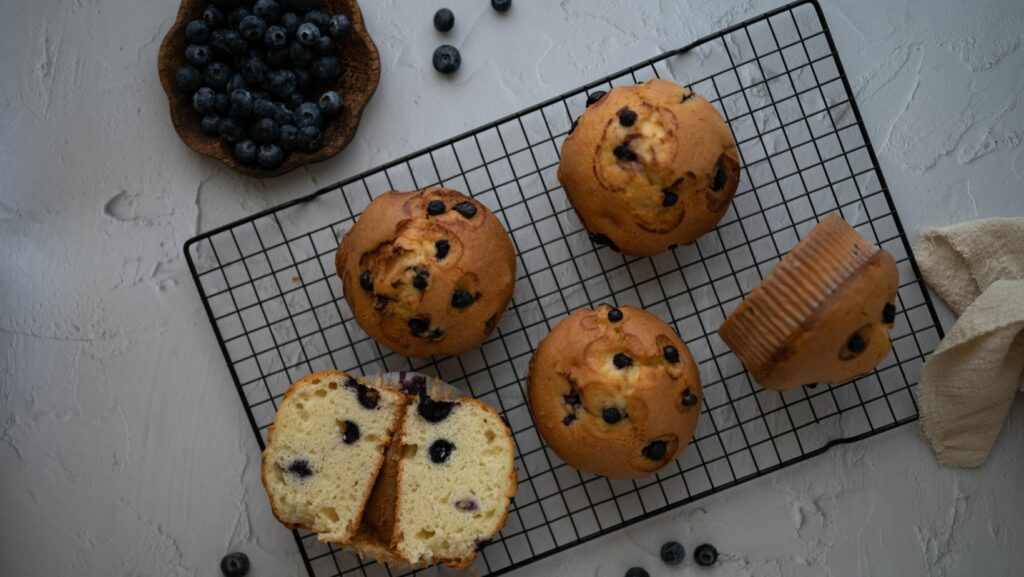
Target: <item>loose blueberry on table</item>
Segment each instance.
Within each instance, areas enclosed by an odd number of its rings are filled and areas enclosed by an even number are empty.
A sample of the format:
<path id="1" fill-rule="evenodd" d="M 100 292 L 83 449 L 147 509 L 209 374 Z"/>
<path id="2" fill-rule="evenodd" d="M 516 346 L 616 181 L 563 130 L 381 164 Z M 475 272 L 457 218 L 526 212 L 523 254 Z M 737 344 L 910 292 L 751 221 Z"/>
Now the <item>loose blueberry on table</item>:
<path id="1" fill-rule="evenodd" d="M 461 64 L 461 56 L 458 50 L 454 46 L 448 45 L 442 45 L 435 50 L 432 60 L 434 68 L 439 72 L 446 74 L 451 74 L 457 71 Z"/>
<path id="2" fill-rule="evenodd" d="M 682 563 L 685 558 L 685 548 L 678 542 L 671 541 L 663 544 L 660 550 L 660 557 L 666 564 L 674 566 Z"/>
<path id="3" fill-rule="evenodd" d="M 292 151 L 314 152 L 322 147 L 325 120 L 338 116 L 343 108 L 343 97 L 331 88 L 341 73 L 335 43 L 351 33 L 352 23 L 345 14 L 328 14 L 316 8 L 316 0 L 242 0 L 229 2 L 215 2 L 204 10 L 200 18 L 187 23 L 184 33 L 190 44 L 185 48 L 183 64 L 175 71 L 177 89 L 192 98 L 192 105 L 200 116 L 203 133 L 221 137 L 239 163 L 276 170 Z"/>
<path id="4" fill-rule="evenodd" d="M 494 10 L 501 12 L 507 12 L 511 8 L 512 4 L 512 0 L 491 0 L 491 4 Z"/>
<path id="5" fill-rule="evenodd" d="M 718 558 L 718 553 L 715 547 L 709 544 L 700 544 L 694 551 L 694 557 L 698 565 L 705 567 L 711 566 L 715 564 Z"/>
<path id="6" fill-rule="evenodd" d="M 244 553 L 238 552 L 233 552 L 224 556 L 221 561 L 220 566 L 222 574 L 226 577 L 244 577 L 248 572 L 250 568 L 250 562 L 248 558 Z"/>
<path id="7" fill-rule="evenodd" d="M 648 572 L 642 568 L 638 567 L 634 567 L 627 570 L 624 577 L 650 577 Z"/>
<path id="8" fill-rule="evenodd" d="M 435 14 L 433 20 L 434 26 L 438 31 L 447 32 L 453 28 L 455 21 L 455 17 L 452 11 L 447 8 L 440 8 Z"/>

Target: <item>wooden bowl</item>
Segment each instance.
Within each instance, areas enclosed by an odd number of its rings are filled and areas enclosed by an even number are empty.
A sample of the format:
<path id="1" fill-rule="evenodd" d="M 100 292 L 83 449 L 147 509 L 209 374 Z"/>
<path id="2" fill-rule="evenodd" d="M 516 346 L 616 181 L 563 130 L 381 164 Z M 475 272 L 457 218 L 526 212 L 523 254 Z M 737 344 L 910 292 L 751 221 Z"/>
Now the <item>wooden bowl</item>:
<path id="1" fill-rule="evenodd" d="M 321 0 L 318 8 L 330 14 L 342 13 L 348 16 L 352 24 L 352 32 L 337 43 L 337 55 L 342 68 L 339 77 L 332 88 L 342 96 L 343 108 L 339 115 L 326 121 L 323 128 L 323 146 L 315 152 L 307 153 L 297 150 L 290 152 L 280 167 L 271 170 L 255 165 L 240 164 L 231 154 L 231 146 L 217 136 L 207 134 L 201 130 L 201 115 L 194 110 L 191 96 L 180 92 L 176 85 L 176 69 L 185 64 L 184 51 L 189 42 L 183 33 L 188 22 L 200 18 L 203 11 L 210 4 L 209 0 L 183 0 L 176 20 L 161 44 L 158 59 L 159 78 L 169 101 L 172 121 L 181 139 L 196 152 L 219 160 L 238 172 L 257 177 L 270 177 L 283 174 L 307 163 L 322 161 L 337 154 L 351 141 L 356 132 L 362 112 L 377 88 L 380 74 L 380 58 L 376 47 L 367 32 L 357 0 Z"/>

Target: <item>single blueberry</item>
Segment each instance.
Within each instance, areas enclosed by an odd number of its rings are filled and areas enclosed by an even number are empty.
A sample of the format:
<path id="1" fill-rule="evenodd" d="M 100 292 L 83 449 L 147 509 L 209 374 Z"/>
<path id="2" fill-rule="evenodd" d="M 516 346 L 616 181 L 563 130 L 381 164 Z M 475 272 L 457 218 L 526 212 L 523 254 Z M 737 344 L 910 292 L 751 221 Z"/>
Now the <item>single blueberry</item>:
<path id="1" fill-rule="evenodd" d="M 429 453 L 431 461 L 436 464 L 443 464 L 448 460 L 455 448 L 454 444 L 444 439 L 439 439 L 434 441 L 429 448 Z"/>
<path id="2" fill-rule="evenodd" d="M 286 67 L 291 66 L 291 58 L 289 48 L 281 48 L 279 49 L 270 49 L 267 51 L 265 59 L 267 64 L 270 68 L 279 69 Z"/>
<path id="3" fill-rule="evenodd" d="M 413 287 L 421 291 L 426 290 L 428 286 L 429 272 L 428 270 L 418 270 L 415 274 L 412 283 Z"/>
<path id="4" fill-rule="evenodd" d="M 248 90 L 242 89 L 237 89 L 230 92 L 231 104 L 232 106 L 245 114 L 251 113 L 253 109 L 253 99 L 251 94 Z"/>
<path id="5" fill-rule="evenodd" d="M 246 139 L 239 142 L 235 145 L 233 152 L 236 159 L 243 164 L 254 164 L 257 160 L 258 147 L 254 141 Z"/>
<path id="6" fill-rule="evenodd" d="M 305 22 L 314 23 L 322 33 L 326 32 L 331 18 L 324 12 L 320 10 L 311 10 L 305 14 L 304 19 Z"/>
<path id="7" fill-rule="evenodd" d="M 258 16 L 268 21 L 277 21 L 281 15 L 281 6 L 274 0 L 257 0 L 253 7 L 253 13 Z"/>
<path id="8" fill-rule="evenodd" d="M 435 258 L 438 260 L 444 260 L 447 256 L 450 250 L 450 243 L 445 239 L 440 239 L 435 242 Z"/>
<path id="9" fill-rule="evenodd" d="M 250 560 L 244 553 L 238 552 L 233 552 L 224 556 L 220 563 L 220 569 L 224 577 L 245 577 L 249 571 L 250 567 Z"/>
<path id="10" fill-rule="evenodd" d="M 351 32 L 352 26 L 350 19 L 345 14 L 336 14 L 330 17 L 327 30 L 331 37 L 335 38 L 339 38 L 344 36 Z"/>
<path id="11" fill-rule="evenodd" d="M 720 167 L 714 176 L 714 180 L 711 187 L 713 191 L 719 191 L 725 186 L 727 178 L 725 172 Z"/>
<path id="12" fill-rule="evenodd" d="M 628 569 L 624 577 L 650 577 L 648 572 L 642 568 L 638 567 L 633 567 Z"/>
<path id="13" fill-rule="evenodd" d="M 681 543 L 673 541 L 664 543 L 660 550 L 660 557 L 666 564 L 674 566 L 682 563 L 685 558 L 685 550 Z"/>
<path id="14" fill-rule="evenodd" d="M 270 91 L 281 97 L 287 96 L 295 91 L 297 86 L 297 79 L 294 72 L 287 70 L 277 70 L 271 74 L 269 85 Z"/>
<path id="15" fill-rule="evenodd" d="M 466 308 L 474 303 L 475 299 L 474 295 L 462 289 L 458 289 L 452 293 L 451 302 L 451 306 L 458 309 Z"/>
<path id="16" fill-rule="evenodd" d="M 372 275 L 369 270 L 364 270 L 360 275 L 359 281 L 362 289 L 367 292 L 373 292 L 373 288 Z"/>
<path id="17" fill-rule="evenodd" d="M 241 57 L 246 56 L 249 50 L 248 41 L 237 32 L 228 30 L 224 37 L 225 39 L 226 50 L 234 56 Z"/>
<path id="18" fill-rule="evenodd" d="M 301 18 L 294 13 L 288 12 L 282 15 L 280 19 L 280 25 L 284 27 L 290 37 L 296 33 L 299 26 L 302 22 Z"/>
<path id="19" fill-rule="evenodd" d="M 883 323 L 888 324 L 893 324 L 895 321 L 896 309 L 894 305 L 890 303 L 886 303 L 883 309 L 882 317 Z"/>
<path id="20" fill-rule="evenodd" d="M 715 564 L 718 558 L 718 553 L 716 548 L 712 545 L 704 543 L 698 546 L 694 551 L 694 558 L 698 565 L 705 567 L 711 566 Z"/>
<path id="21" fill-rule="evenodd" d="M 179 90 L 184 93 L 191 94 L 198 90 L 202 84 L 202 79 L 197 69 L 190 65 L 186 65 L 177 69 L 176 74 L 176 83 Z"/>
<path id="22" fill-rule="evenodd" d="M 210 27 L 208 23 L 203 20 L 193 20 L 187 24 L 185 31 L 186 38 L 192 42 L 197 43 L 205 43 L 209 40 L 210 34 Z"/>
<path id="23" fill-rule="evenodd" d="M 579 407 L 581 404 L 580 394 L 578 390 L 574 389 L 568 394 L 563 396 L 565 403 L 571 407 Z"/>
<path id="24" fill-rule="evenodd" d="M 430 216 L 436 216 L 441 214 L 445 212 L 446 208 L 444 202 L 440 200 L 435 199 L 428 202 L 427 209 L 427 214 Z"/>
<path id="25" fill-rule="evenodd" d="M 288 32 L 282 25 L 273 25 L 268 27 L 264 35 L 264 43 L 268 48 L 275 49 L 285 48 L 288 44 Z"/>
<path id="26" fill-rule="evenodd" d="M 633 359 L 624 353 L 620 352 L 614 355 L 613 359 L 613 363 L 616 368 L 620 369 L 624 369 L 628 367 L 633 365 Z"/>
<path id="27" fill-rule="evenodd" d="M 511 8 L 512 4 L 512 0 L 491 0 L 491 4 L 493 9 L 497 11 L 502 13 L 506 12 Z"/>
<path id="28" fill-rule="evenodd" d="M 209 47 L 204 44 L 190 44 L 185 51 L 185 60 L 197 67 L 203 67 L 209 60 L 211 55 Z"/>
<path id="29" fill-rule="evenodd" d="M 351 421 L 345 420 L 342 424 L 342 440 L 347 445 L 351 445 L 358 441 L 361 435 L 360 430 L 357 424 Z"/>
<path id="30" fill-rule="evenodd" d="M 292 461 L 287 467 L 288 472 L 302 479 L 309 478 L 313 473 L 308 460 L 299 458 Z"/>
<path id="31" fill-rule="evenodd" d="M 193 108 L 199 113 L 204 115 L 212 113 L 216 110 L 216 92 L 211 88 L 205 86 L 198 89 L 193 96 Z"/>
<path id="32" fill-rule="evenodd" d="M 447 32 L 453 28 L 455 21 L 454 13 L 449 8 L 442 8 L 437 10 L 433 18 L 434 27 L 441 32 Z"/>
<path id="33" fill-rule="evenodd" d="M 345 388 L 355 391 L 359 402 L 362 407 L 369 410 L 373 410 L 377 409 L 379 405 L 380 395 L 379 391 L 371 387 L 362 384 L 352 378 L 348 378 L 344 383 Z"/>
<path id="34" fill-rule="evenodd" d="M 299 26 L 295 35 L 298 41 L 303 45 L 309 47 L 315 45 L 319 40 L 321 36 L 319 28 L 313 22 L 305 22 Z"/>
<path id="35" fill-rule="evenodd" d="M 222 10 L 215 6 L 209 6 L 202 12 L 202 18 L 211 29 L 218 27 L 225 21 L 225 16 Z"/>
<path id="36" fill-rule="evenodd" d="M 323 35 L 316 45 L 311 48 L 312 52 L 317 55 L 323 56 L 332 55 L 335 51 L 334 43 L 330 36 Z"/>
<path id="37" fill-rule="evenodd" d="M 261 98 L 257 99 L 254 94 L 254 100 L 252 110 L 253 114 L 260 118 L 268 118 L 272 117 L 277 105 L 270 100 Z"/>
<path id="38" fill-rule="evenodd" d="M 439 72 L 445 74 L 451 74 L 457 71 L 461 65 L 461 56 L 457 48 L 450 45 L 441 45 L 435 51 L 432 58 L 433 67 Z"/>
<path id="39" fill-rule="evenodd" d="M 294 118 L 292 110 L 285 106 L 284 105 L 276 104 L 272 113 L 271 116 L 279 125 L 294 124 Z"/>
<path id="40" fill-rule="evenodd" d="M 621 310 L 617 308 L 613 308 L 609 310 L 607 317 L 610 322 L 619 322 L 623 320 L 624 316 Z"/>
<path id="41" fill-rule="evenodd" d="M 247 8 L 239 6 L 231 10 L 228 14 L 227 18 L 228 26 L 235 29 L 239 28 L 241 23 L 250 13 Z"/>
<path id="42" fill-rule="evenodd" d="M 470 497 L 466 497 L 456 501 L 454 505 L 456 509 L 466 512 L 472 512 L 477 511 L 479 507 L 477 502 L 474 498 Z"/>
<path id="43" fill-rule="evenodd" d="M 221 120 L 220 116 L 216 114 L 206 114 L 201 121 L 201 127 L 204 133 L 212 135 L 217 135 L 219 131 L 219 127 Z"/>
<path id="44" fill-rule="evenodd" d="M 858 333 L 853 334 L 848 341 L 846 346 L 848 350 L 854 353 L 859 353 L 863 352 L 866 348 L 867 344 L 863 337 Z"/>
<path id="45" fill-rule="evenodd" d="M 563 419 L 563 425 L 568 426 L 570 426 L 577 418 L 576 414 L 572 413 L 568 414 L 567 413 Z"/>
<path id="46" fill-rule="evenodd" d="M 661 461 L 666 456 L 667 450 L 667 445 L 665 441 L 654 441 L 643 448 L 642 452 L 643 456 L 652 461 Z"/>
<path id="47" fill-rule="evenodd" d="M 319 107 L 315 104 L 311 102 L 304 102 L 295 110 L 294 117 L 295 123 L 298 127 L 302 128 L 310 126 L 319 128 L 322 123 L 322 116 Z"/>
<path id="48" fill-rule="evenodd" d="M 602 90 L 598 90 L 591 93 L 587 96 L 586 105 L 588 107 L 592 105 L 602 99 L 608 92 Z"/>
<path id="49" fill-rule="evenodd" d="M 284 150 L 288 151 L 292 151 L 298 148 L 298 144 L 299 128 L 291 124 L 281 125 L 280 128 L 279 143 Z"/>
<path id="50" fill-rule="evenodd" d="M 250 41 L 255 41 L 262 38 L 267 29 L 267 25 L 263 18 L 255 15 L 248 15 L 239 23 L 239 33 L 245 38 Z"/>
<path id="51" fill-rule="evenodd" d="M 284 151 L 278 144 L 264 144 L 259 147 L 258 158 L 258 162 L 263 168 L 272 169 L 279 167 L 282 163 L 284 159 Z"/>
<path id="52" fill-rule="evenodd" d="M 227 113 L 230 107 L 230 97 L 225 93 L 221 92 L 216 94 L 216 108 L 218 112 L 222 114 Z"/>
<path id="53" fill-rule="evenodd" d="M 476 215 L 477 211 L 476 205 L 469 201 L 461 201 L 453 206 L 453 209 L 465 218 L 472 219 Z"/>
<path id="54" fill-rule="evenodd" d="M 636 112 L 631 110 L 628 108 L 623 108 L 618 114 L 619 123 L 625 127 L 631 127 L 636 121 L 638 116 Z"/>
<path id="55" fill-rule="evenodd" d="M 663 356 L 667 362 L 675 364 L 679 362 L 680 358 L 678 350 L 674 346 L 670 345 L 663 346 Z"/>
<path id="56" fill-rule="evenodd" d="M 241 68 L 241 74 L 246 81 L 255 85 L 262 83 L 266 78 L 269 72 L 267 64 L 258 56 L 252 55 L 245 59 Z"/>
<path id="57" fill-rule="evenodd" d="M 300 149 L 305 152 L 313 152 L 320 148 L 322 144 L 322 137 L 321 132 L 318 128 L 311 126 L 307 126 L 299 129 L 298 141 Z"/>
<path id="58" fill-rule="evenodd" d="M 276 142 L 279 138 L 280 134 L 280 126 L 272 118 L 262 118 L 253 124 L 250 130 L 250 134 L 253 140 L 260 144 L 267 144 Z"/>
<path id="59" fill-rule="evenodd" d="M 310 49 L 305 46 L 297 40 L 293 40 L 290 44 L 288 50 L 291 61 L 294 66 L 302 68 L 307 68 L 312 64 L 314 56 Z M 312 26 L 312 25 L 307 23 L 307 25 Z"/>
<path id="60" fill-rule="evenodd" d="M 678 203 L 678 195 L 673 191 L 669 189 L 663 189 L 662 207 L 671 207 Z"/>
<path id="61" fill-rule="evenodd" d="M 698 402 L 699 398 L 695 395 L 688 388 L 684 390 L 681 400 L 682 405 L 686 407 L 695 406 Z"/>
<path id="62" fill-rule="evenodd" d="M 318 105 L 322 113 L 327 116 L 334 116 L 340 112 L 342 105 L 342 101 L 341 96 L 334 90 L 323 93 L 318 101 Z"/>
<path id="63" fill-rule="evenodd" d="M 427 336 L 428 339 L 433 340 L 438 340 L 442 338 L 445 333 L 443 329 L 439 328 L 433 328 Z"/>
<path id="64" fill-rule="evenodd" d="M 248 84 L 240 73 L 234 73 L 224 89 L 229 95 L 237 90 L 248 90 Z"/>
<path id="65" fill-rule="evenodd" d="M 629 162 L 636 161 L 638 157 L 635 152 L 630 149 L 628 145 L 624 144 L 620 144 L 613 149 L 613 153 L 617 159 Z"/>
<path id="66" fill-rule="evenodd" d="M 602 417 L 605 422 L 609 424 L 613 424 L 617 423 L 622 420 L 623 416 L 621 412 L 617 408 L 613 407 L 607 407 L 602 410 Z"/>
<path id="67" fill-rule="evenodd" d="M 428 331 L 429 329 L 429 324 L 427 320 L 415 317 L 408 320 L 407 325 L 414 336 L 419 336 Z"/>
<path id="68" fill-rule="evenodd" d="M 417 408 L 417 413 L 428 422 L 437 423 L 446 419 L 457 404 L 456 402 L 448 401 L 436 401 L 425 395 L 420 398 Z"/>
<path id="69" fill-rule="evenodd" d="M 297 93 L 305 93 L 310 89 L 313 83 L 313 75 L 308 71 L 300 68 L 294 70 L 296 78 Z"/>
<path id="70" fill-rule="evenodd" d="M 323 85 L 327 85 L 332 83 L 337 79 L 340 72 L 340 65 L 338 59 L 333 56 L 323 56 L 315 59 L 312 64 L 310 71 L 315 81 Z"/>
<path id="71" fill-rule="evenodd" d="M 203 73 L 203 77 L 207 85 L 215 89 L 220 89 L 225 88 L 231 76 L 232 72 L 230 68 L 225 64 L 221 62 L 215 62 L 207 65 Z"/>

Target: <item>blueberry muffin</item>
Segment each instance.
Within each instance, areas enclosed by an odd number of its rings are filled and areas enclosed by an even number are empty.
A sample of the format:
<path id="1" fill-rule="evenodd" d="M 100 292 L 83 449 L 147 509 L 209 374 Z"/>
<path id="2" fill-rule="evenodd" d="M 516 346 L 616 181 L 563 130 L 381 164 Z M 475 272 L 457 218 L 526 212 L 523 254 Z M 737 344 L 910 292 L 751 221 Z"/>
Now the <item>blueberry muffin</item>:
<path id="1" fill-rule="evenodd" d="M 267 446 L 262 456 L 262 477 L 275 517 L 288 528 L 303 528 L 318 533 L 319 540 L 344 544 L 350 542 L 355 535 L 393 432 L 401 421 L 405 408 L 405 395 L 368 380 L 353 378 L 340 371 L 326 371 L 312 374 L 294 383 L 285 394 L 268 434 Z"/>
<path id="2" fill-rule="evenodd" d="M 871 371 L 891 350 L 889 333 L 895 321 L 895 302 L 898 286 L 898 271 L 893 256 L 868 242 L 838 215 L 833 212 L 822 220 L 729 315 L 719 329 L 719 334 L 760 385 L 773 390 L 785 390 L 816 383 L 840 383 Z"/>
<path id="3" fill-rule="evenodd" d="M 492 539 L 505 524 L 511 499 L 516 493 L 517 477 L 514 461 L 515 450 L 510 431 L 496 412 L 485 403 L 471 398 L 459 398 L 448 401 L 422 394 L 407 406 L 403 423 L 396 437 L 401 457 L 397 472 L 397 498 L 391 549 L 406 563 L 415 567 L 441 563 L 457 568 L 467 567 L 472 563 L 481 544 Z"/>
<path id="4" fill-rule="evenodd" d="M 557 325 L 540 344 L 530 363 L 528 382 L 529 403 L 537 426 L 548 445 L 569 465 L 594 474 L 615 478 L 638 478 L 650 475 L 675 459 L 691 439 L 701 410 L 702 396 L 698 369 L 685 344 L 669 325 L 654 315 L 630 306 L 618 308 L 603 305 L 594 310 L 584 309 L 575 311 Z"/>
<path id="5" fill-rule="evenodd" d="M 680 244 L 689 244 L 713 228 L 729 208 L 739 182 L 740 169 L 738 152 L 731 130 L 709 102 L 689 89 L 660 78 L 639 85 L 615 88 L 588 101 L 588 107 L 562 145 L 558 177 L 572 205 L 594 241 L 629 255 L 654 255 Z"/>
<path id="6" fill-rule="evenodd" d="M 344 295 L 359 325 L 379 343 L 403 355 L 417 357 L 445 354 L 458 355 L 481 344 L 497 325 L 513 294 L 515 277 L 515 254 L 509 236 L 493 213 L 477 201 L 450 189 L 432 188 L 414 192 L 388 192 L 374 199 L 342 240 L 336 258 L 337 273 L 342 278 Z"/>

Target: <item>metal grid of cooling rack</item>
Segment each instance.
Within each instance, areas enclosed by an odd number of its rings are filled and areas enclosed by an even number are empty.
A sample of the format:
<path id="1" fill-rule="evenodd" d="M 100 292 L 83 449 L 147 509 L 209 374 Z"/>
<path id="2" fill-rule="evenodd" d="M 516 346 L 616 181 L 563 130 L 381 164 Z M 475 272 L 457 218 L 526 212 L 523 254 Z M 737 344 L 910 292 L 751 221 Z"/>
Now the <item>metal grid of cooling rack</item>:
<path id="1" fill-rule="evenodd" d="M 279 400 L 291 382 L 311 371 L 335 368 L 364 374 L 412 370 L 434 375 L 498 408 L 515 435 L 520 487 L 504 531 L 481 552 L 473 568 L 478 576 L 496 575 L 820 453 L 832 445 L 858 440 L 918 418 L 914 390 L 925 356 L 935 348 L 943 333 L 921 279 L 818 4 L 806 1 L 788 5 L 498 121 L 301 198 L 193 238 L 185 246 L 186 257 L 261 448 Z M 591 243 L 554 177 L 561 143 L 590 92 L 655 77 L 673 79 L 707 97 L 731 124 L 743 161 L 741 183 L 732 208 L 716 228 L 693 244 L 650 258 L 627 258 Z M 678 460 L 647 480 L 615 481 L 582 473 L 565 465 L 539 438 L 525 402 L 525 379 L 532 350 L 553 326 L 572 310 L 604 302 L 639 305 L 669 321 L 685 340 L 700 367 L 706 402 L 693 442 Z M 415 189 L 438 184 L 468 192 L 495 212 L 512 236 L 517 252 L 518 275 L 514 299 L 495 333 L 480 348 L 457 357 L 410 360 L 380 347 L 358 327 L 342 296 L 332 261 L 338 242 L 373 197 L 390 189 Z M 892 352 L 870 375 L 839 386 L 806 387 L 780 394 L 757 387 L 715 332 L 726 315 L 826 213 L 837 212 L 897 259 L 901 279 Z M 295 537 L 310 577 L 393 576 L 400 574 L 297 531 Z M 445 573 L 437 568 L 402 575 Z"/>

